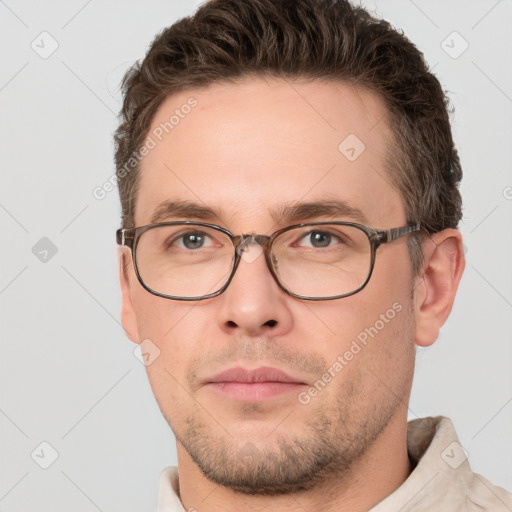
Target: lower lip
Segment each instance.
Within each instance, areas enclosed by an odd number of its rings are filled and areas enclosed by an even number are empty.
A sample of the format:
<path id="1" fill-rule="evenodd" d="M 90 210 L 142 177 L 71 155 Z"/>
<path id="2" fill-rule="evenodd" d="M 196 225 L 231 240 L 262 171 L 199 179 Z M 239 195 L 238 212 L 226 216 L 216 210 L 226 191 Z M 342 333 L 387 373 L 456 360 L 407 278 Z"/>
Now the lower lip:
<path id="1" fill-rule="evenodd" d="M 283 394 L 293 392 L 298 392 L 304 385 L 299 383 L 279 382 L 257 382 L 253 383 L 239 382 L 215 382 L 208 385 L 216 390 L 237 400 L 244 401 L 261 401 Z"/>

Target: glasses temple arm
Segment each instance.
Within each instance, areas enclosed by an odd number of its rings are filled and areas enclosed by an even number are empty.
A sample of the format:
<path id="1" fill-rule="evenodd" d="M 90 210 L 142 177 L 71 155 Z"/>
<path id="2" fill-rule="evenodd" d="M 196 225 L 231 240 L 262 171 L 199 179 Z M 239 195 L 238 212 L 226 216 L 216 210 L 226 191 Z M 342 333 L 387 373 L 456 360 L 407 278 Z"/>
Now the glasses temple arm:
<path id="1" fill-rule="evenodd" d="M 382 231 L 383 237 L 382 241 L 388 243 L 398 239 L 411 233 L 413 233 L 421 230 L 420 223 L 411 226 L 407 226 L 398 228 L 393 228 L 386 230 Z"/>
<path id="2" fill-rule="evenodd" d="M 133 246 L 135 229 L 128 229 L 124 228 L 116 230 L 116 241 L 118 245 L 130 247 L 130 250 Z"/>

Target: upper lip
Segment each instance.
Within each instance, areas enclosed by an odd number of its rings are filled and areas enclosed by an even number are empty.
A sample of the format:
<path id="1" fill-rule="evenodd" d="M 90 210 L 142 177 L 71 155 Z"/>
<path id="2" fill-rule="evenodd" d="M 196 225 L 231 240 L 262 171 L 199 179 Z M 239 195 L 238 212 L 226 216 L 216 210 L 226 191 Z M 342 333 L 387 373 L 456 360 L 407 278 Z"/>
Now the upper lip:
<path id="1" fill-rule="evenodd" d="M 279 369 L 270 367 L 261 367 L 254 369 L 245 369 L 241 367 L 233 367 L 217 374 L 207 380 L 208 383 L 234 382 L 249 383 L 279 382 L 288 383 L 304 384 L 304 382 L 291 376 Z"/>

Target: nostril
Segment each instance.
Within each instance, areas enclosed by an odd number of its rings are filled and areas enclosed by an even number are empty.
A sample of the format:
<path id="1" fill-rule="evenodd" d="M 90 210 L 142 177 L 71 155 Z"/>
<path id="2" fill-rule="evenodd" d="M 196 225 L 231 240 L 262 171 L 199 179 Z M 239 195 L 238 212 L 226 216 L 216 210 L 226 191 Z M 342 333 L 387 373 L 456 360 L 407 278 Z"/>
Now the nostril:
<path id="1" fill-rule="evenodd" d="M 277 325 L 277 321 L 273 319 L 268 321 L 263 324 L 270 327 L 275 327 Z"/>

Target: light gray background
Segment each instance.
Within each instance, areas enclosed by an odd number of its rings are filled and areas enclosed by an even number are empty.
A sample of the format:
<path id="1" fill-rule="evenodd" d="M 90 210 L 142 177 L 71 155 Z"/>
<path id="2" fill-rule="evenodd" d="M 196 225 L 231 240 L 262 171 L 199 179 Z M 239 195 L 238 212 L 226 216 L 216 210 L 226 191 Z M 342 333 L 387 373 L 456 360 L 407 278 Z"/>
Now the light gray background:
<path id="1" fill-rule="evenodd" d="M 174 439 L 153 398 L 142 364 L 133 356 L 134 345 L 126 339 L 119 322 L 120 305 L 114 232 L 120 222 L 117 190 L 98 201 L 91 193 L 114 173 L 111 138 L 120 106 L 118 83 L 126 67 L 142 56 L 157 32 L 195 9 L 195 1 L 46 1 L 0 0 L 0 132 L 1 150 L 0 223 L 2 249 L 0 253 L 0 511 L 144 511 L 155 507 L 158 475 L 164 467 L 175 463 Z M 474 469 L 499 485 L 512 489 L 512 274 L 509 267 L 512 260 L 512 138 L 511 1 L 483 1 L 383 0 L 363 3 L 400 28 L 418 45 L 442 82 L 455 107 L 453 126 L 465 175 L 462 190 L 466 209 L 461 227 L 467 249 L 467 267 L 454 310 L 436 345 L 420 351 L 409 417 L 444 414 L 452 418 Z M 40 261 L 48 242 L 38 242 L 46 236 L 58 249 Z M 52 452 L 45 440 L 59 455 L 47 470 L 39 466 L 51 462 Z M 51 51 L 52 38 L 59 46 L 47 59 L 37 54 Z M 466 43 L 470 46 L 456 58 Z"/>

